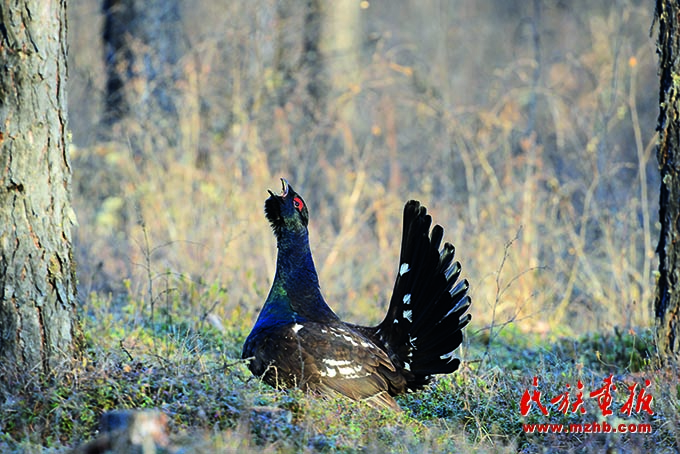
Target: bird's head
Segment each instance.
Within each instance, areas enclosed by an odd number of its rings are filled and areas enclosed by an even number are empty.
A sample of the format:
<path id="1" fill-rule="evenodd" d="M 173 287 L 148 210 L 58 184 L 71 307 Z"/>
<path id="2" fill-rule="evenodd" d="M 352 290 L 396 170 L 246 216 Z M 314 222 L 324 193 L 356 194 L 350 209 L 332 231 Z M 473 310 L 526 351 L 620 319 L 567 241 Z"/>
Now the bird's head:
<path id="1" fill-rule="evenodd" d="M 279 238 L 283 232 L 302 233 L 306 232 L 309 218 L 306 204 L 299 194 L 297 194 L 284 178 L 281 178 L 282 186 L 282 193 L 278 195 L 269 190 L 270 197 L 265 202 L 265 214 L 271 225 L 276 237 Z"/>

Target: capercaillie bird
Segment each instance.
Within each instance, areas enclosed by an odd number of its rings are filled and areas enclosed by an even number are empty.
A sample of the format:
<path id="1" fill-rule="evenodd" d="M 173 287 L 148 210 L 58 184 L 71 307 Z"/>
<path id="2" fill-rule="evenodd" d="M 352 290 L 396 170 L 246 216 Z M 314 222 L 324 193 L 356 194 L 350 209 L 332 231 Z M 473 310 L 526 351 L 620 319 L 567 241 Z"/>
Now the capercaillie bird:
<path id="1" fill-rule="evenodd" d="M 399 268 L 387 314 L 378 326 L 362 326 L 343 322 L 327 304 L 321 292 L 308 238 L 308 209 L 304 201 L 285 180 L 281 179 L 283 187 L 280 196 L 269 191 L 270 196 L 265 203 L 265 214 L 270 223 L 276 238 L 278 251 L 275 276 L 271 289 L 257 320 L 243 347 L 242 358 L 248 359 L 251 372 L 273 386 L 281 388 L 299 387 L 322 394 L 343 395 L 356 400 L 364 400 L 374 407 L 400 408 L 392 396 L 420 389 L 429 383 L 434 375 L 455 372 L 461 361 L 453 356 L 463 339 L 462 331 L 472 317 L 467 312 L 470 305 L 467 280 L 458 281 L 461 270 L 460 262 L 454 262 L 454 246 L 446 242 L 440 251 L 444 228 L 436 224 L 430 233 L 432 220 L 425 207 L 413 199 L 405 204 Z"/>

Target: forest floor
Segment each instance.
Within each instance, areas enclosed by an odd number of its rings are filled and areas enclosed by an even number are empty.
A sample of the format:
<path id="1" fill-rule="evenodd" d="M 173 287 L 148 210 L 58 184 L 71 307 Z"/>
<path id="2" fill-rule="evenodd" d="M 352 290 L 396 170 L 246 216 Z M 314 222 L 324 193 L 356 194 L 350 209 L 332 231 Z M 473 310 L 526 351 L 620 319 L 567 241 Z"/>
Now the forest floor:
<path id="1" fill-rule="evenodd" d="M 253 378 L 240 358 L 241 345 L 250 328 L 237 319 L 224 321 L 208 316 L 172 316 L 159 309 L 153 318 L 141 316 L 143 304 L 128 298 L 118 301 L 91 296 L 82 313 L 86 352 L 78 365 L 36 382 L 29 382 L 0 404 L 0 452 L 64 452 L 95 437 L 100 414 L 111 409 L 159 409 L 167 415 L 171 452 L 487 452 L 677 452 L 680 448 L 680 385 L 677 371 L 656 368 L 651 331 L 612 332 L 552 340 L 504 329 L 497 336 L 473 335 L 460 352 L 464 365 L 453 375 L 439 377 L 427 389 L 397 398 L 404 412 L 378 411 L 362 403 L 306 395 L 299 390 L 277 391 Z M 111 307 L 119 308 L 113 317 Z"/>

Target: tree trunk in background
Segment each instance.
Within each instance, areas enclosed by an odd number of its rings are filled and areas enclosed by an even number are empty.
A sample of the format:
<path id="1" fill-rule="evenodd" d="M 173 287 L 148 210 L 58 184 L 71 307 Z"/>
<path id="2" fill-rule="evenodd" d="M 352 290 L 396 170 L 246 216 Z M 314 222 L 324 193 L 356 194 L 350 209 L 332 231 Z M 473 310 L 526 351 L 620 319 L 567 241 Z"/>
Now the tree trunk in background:
<path id="1" fill-rule="evenodd" d="M 134 151 L 166 151 L 167 146 L 176 146 L 180 141 L 179 109 L 181 111 L 178 62 L 183 55 L 186 44 L 183 39 L 179 1 L 173 0 L 104 0 L 103 5 L 104 22 L 103 33 L 105 65 L 107 79 L 103 120 L 104 136 L 131 141 Z"/>
<path id="2" fill-rule="evenodd" d="M 76 283 L 71 244 L 71 230 L 75 217 L 70 203 L 71 173 L 67 142 L 66 80 L 67 74 L 66 1 L 21 0 L 13 2 L 3 2 L 0 6 L 0 330 L 0 383 L 10 385 L 19 373 L 46 374 L 75 355 L 80 333 L 76 315 Z"/>
<path id="3" fill-rule="evenodd" d="M 303 34 L 303 46 L 300 67 L 302 70 L 307 72 L 309 80 L 307 82 L 306 90 L 311 99 L 312 105 L 308 108 L 312 118 L 318 118 L 320 113 L 324 117 L 326 113 L 326 98 L 328 86 L 324 69 L 325 64 L 325 60 L 320 47 L 321 41 L 322 31 L 324 27 L 324 21 L 323 6 L 321 0 L 307 0 L 304 13 Z"/>
<path id="4" fill-rule="evenodd" d="M 657 252 L 659 256 L 659 274 L 654 308 L 657 324 L 657 341 L 659 353 L 664 361 L 677 361 L 680 354 L 680 97 L 680 5 L 677 0 L 656 0 L 656 19 L 659 24 L 659 35 L 656 52 L 660 55 L 660 111 L 658 119 L 659 142 L 657 153 L 661 178 L 659 213 L 661 228 Z"/>
<path id="5" fill-rule="evenodd" d="M 338 119 L 344 122 L 351 128 L 367 128 L 360 122 L 356 121 L 354 97 L 361 90 L 360 79 L 360 46 L 361 40 L 360 3 L 354 0 L 340 0 L 329 2 L 318 0 L 281 0 L 277 5 L 277 40 L 274 64 L 281 78 L 281 84 L 278 94 L 278 102 L 282 107 L 286 104 L 298 84 L 303 83 L 306 100 L 304 104 L 305 114 L 313 121 L 324 121 L 330 112 Z M 333 93 L 333 99 L 329 99 L 329 93 Z M 301 47 L 299 44 L 301 30 Z"/>
<path id="6" fill-rule="evenodd" d="M 298 82 L 298 77 L 296 73 L 304 56 L 299 38 L 299 31 L 304 29 L 306 15 L 302 14 L 301 8 L 297 8 L 299 2 L 295 0 L 279 0 L 276 4 L 276 39 L 273 63 L 280 79 L 276 93 L 278 106 L 284 107 L 295 90 Z M 299 20 L 303 15 L 305 19 Z"/>
<path id="7" fill-rule="evenodd" d="M 336 0 L 325 3 L 324 24 L 322 31 L 321 48 L 326 60 L 326 69 L 329 75 L 329 81 L 336 93 L 340 94 L 338 104 L 330 107 L 336 112 L 338 119 L 346 124 L 355 131 L 368 128 L 361 120 L 357 121 L 355 96 L 363 89 L 361 80 L 360 59 L 362 35 L 360 2 L 355 0 Z"/>

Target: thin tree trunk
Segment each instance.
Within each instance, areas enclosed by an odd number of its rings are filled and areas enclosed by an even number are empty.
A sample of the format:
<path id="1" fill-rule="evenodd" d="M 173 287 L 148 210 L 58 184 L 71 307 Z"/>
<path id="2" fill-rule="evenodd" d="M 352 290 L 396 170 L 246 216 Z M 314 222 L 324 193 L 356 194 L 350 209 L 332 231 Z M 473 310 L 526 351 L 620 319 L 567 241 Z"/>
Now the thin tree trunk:
<path id="1" fill-rule="evenodd" d="M 325 68 L 326 59 L 325 59 L 320 46 L 324 27 L 324 8 L 323 3 L 319 0 L 307 0 L 305 8 L 303 30 L 303 46 L 300 67 L 308 72 L 307 92 L 311 100 L 311 104 L 308 108 L 308 113 L 312 119 L 321 118 L 326 114 L 327 90 L 328 90 L 327 75 Z"/>
<path id="2" fill-rule="evenodd" d="M 665 362 L 677 362 L 680 352 L 680 97 L 680 5 L 677 0 L 656 0 L 656 19 L 659 25 L 659 37 L 657 45 L 657 52 L 660 56 L 660 111 L 657 128 L 660 135 L 657 153 L 661 178 L 659 215 L 661 228 L 657 252 L 659 256 L 659 276 L 654 307 L 657 325 L 657 343 L 660 356 Z"/>
<path id="3" fill-rule="evenodd" d="M 71 231 L 75 218 L 70 201 L 71 175 L 67 143 L 66 79 L 67 76 L 66 0 L 18 0 L 0 4 L 0 327 L 0 383 L 10 384 L 18 373 L 47 373 L 74 355 L 80 334 L 76 316 L 76 283 L 71 245 Z"/>
<path id="4" fill-rule="evenodd" d="M 342 100 L 338 105 L 328 106 L 336 110 L 338 119 L 348 125 L 355 131 L 367 132 L 367 128 L 362 120 L 358 118 L 356 106 L 356 96 L 363 89 L 361 82 L 361 68 L 360 59 L 362 35 L 361 13 L 360 2 L 353 0 L 336 0 L 332 2 L 322 3 L 324 8 L 323 20 L 324 25 L 321 31 L 321 51 L 324 56 L 328 81 L 333 90 L 339 94 Z"/>
<path id="5" fill-rule="evenodd" d="M 107 78 L 103 122 L 103 136 L 118 139 L 122 137 L 132 145 L 135 152 L 148 151 L 167 152 L 168 148 L 176 146 L 181 141 L 179 124 L 180 96 L 178 82 L 182 76 L 178 64 L 186 48 L 182 33 L 180 3 L 176 0 L 104 0 L 102 5 L 104 20 L 102 35 L 105 46 L 105 65 Z"/>

